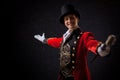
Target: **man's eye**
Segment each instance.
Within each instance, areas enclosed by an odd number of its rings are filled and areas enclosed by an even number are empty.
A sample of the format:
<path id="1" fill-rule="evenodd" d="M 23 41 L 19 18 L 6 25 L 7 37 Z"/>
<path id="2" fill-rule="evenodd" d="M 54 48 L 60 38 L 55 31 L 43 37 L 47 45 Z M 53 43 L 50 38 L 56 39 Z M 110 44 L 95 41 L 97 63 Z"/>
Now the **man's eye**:
<path id="1" fill-rule="evenodd" d="M 68 18 L 65 18 L 65 20 L 68 20 Z"/>

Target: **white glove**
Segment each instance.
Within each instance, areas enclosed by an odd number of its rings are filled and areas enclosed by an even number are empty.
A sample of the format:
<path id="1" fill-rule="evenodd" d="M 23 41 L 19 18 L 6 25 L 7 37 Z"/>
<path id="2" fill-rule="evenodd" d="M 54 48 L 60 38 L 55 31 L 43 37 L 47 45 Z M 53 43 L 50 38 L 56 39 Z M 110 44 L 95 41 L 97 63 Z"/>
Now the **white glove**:
<path id="1" fill-rule="evenodd" d="M 45 33 L 43 33 L 41 37 L 38 33 L 38 35 L 34 35 L 34 38 L 42 42 L 43 43 L 45 43 Z"/>
<path id="2" fill-rule="evenodd" d="M 110 46 L 105 46 L 105 44 L 101 44 L 98 48 L 97 53 L 98 51 L 98 54 L 102 57 L 107 56 L 110 52 Z M 103 48 L 104 48 L 104 49 L 103 50 Z"/>
<path id="3" fill-rule="evenodd" d="M 109 54 L 110 52 L 111 46 L 113 46 L 115 44 L 116 40 L 116 36 L 114 35 L 109 35 L 105 43 L 100 45 L 97 50 L 98 54 L 102 57 L 103 57 Z"/>

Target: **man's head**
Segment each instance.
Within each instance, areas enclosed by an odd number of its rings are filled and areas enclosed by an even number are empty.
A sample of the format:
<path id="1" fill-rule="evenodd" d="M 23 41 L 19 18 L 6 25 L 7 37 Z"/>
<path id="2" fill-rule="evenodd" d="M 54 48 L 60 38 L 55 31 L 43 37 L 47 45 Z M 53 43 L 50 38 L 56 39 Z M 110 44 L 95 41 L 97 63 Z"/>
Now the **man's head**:
<path id="1" fill-rule="evenodd" d="M 68 5 L 63 5 L 61 8 L 61 14 L 59 19 L 62 24 L 64 24 L 64 17 L 68 15 L 72 15 L 70 14 L 74 15 L 73 14 L 80 19 L 80 15 L 78 11 L 76 10 L 75 10 L 74 6 L 70 5 L 72 4 L 66 4 Z"/>

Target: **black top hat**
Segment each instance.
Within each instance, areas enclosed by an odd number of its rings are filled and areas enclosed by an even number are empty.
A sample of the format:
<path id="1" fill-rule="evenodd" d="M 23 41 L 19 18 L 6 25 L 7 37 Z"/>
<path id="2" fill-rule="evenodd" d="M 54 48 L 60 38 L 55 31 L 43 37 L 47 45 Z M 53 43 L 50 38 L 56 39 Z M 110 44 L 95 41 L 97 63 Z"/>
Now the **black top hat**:
<path id="1" fill-rule="evenodd" d="M 59 18 L 60 21 L 63 25 L 64 23 L 64 16 L 71 14 L 75 14 L 80 20 L 80 15 L 78 11 L 76 10 L 75 9 L 73 5 L 69 4 L 65 5 L 64 4 L 61 8 L 61 14 Z"/>

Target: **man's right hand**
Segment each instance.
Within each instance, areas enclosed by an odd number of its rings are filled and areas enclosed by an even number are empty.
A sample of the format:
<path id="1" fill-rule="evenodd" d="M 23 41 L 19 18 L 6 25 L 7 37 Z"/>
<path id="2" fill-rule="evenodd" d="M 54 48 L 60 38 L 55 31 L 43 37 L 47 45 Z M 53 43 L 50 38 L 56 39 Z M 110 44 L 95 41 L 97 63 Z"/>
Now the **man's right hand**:
<path id="1" fill-rule="evenodd" d="M 42 42 L 43 43 L 45 43 L 45 33 L 43 33 L 42 36 L 38 34 L 39 35 L 34 35 L 34 38 Z"/>

